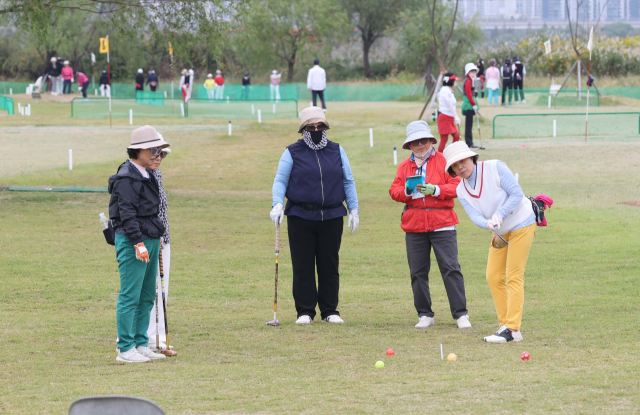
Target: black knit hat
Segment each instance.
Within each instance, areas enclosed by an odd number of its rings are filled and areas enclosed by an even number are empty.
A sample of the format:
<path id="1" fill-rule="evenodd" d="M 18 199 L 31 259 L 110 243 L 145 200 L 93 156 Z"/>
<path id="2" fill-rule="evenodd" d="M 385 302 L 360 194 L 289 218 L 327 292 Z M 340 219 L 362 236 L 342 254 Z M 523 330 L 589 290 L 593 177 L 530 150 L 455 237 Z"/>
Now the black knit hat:
<path id="1" fill-rule="evenodd" d="M 453 86 L 455 81 L 458 80 L 460 80 L 460 78 L 457 78 L 455 74 L 452 72 L 448 72 L 444 74 L 443 81 L 443 85 L 446 86 Z"/>

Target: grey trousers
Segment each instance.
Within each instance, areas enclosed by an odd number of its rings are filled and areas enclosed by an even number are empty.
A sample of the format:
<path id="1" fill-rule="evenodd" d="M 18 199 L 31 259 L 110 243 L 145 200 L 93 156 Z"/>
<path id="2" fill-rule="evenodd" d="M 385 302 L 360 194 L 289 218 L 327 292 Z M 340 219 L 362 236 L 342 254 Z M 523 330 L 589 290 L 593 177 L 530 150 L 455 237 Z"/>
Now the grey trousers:
<path id="1" fill-rule="evenodd" d="M 429 287 L 430 257 L 432 246 L 443 279 L 449 302 L 451 313 L 455 320 L 467 314 L 464 280 L 458 260 L 457 234 L 455 230 L 446 231 L 419 233 L 406 233 L 406 247 L 415 307 L 417 312 L 420 317 L 424 316 L 433 317 L 432 304 Z"/>

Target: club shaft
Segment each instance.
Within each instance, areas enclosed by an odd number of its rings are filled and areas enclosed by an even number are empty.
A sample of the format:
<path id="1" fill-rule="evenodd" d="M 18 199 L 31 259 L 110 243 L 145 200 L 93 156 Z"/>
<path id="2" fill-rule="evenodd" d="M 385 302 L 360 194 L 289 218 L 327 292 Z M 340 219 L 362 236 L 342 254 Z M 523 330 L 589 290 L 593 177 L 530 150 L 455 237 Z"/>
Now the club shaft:
<path id="1" fill-rule="evenodd" d="M 165 329 L 166 343 L 167 350 L 171 350 L 169 348 L 170 343 L 169 340 L 169 331 L 167 319 L 166 304 L 165 294 L 164 277 L 163 263 L 162 248 L 161 244 L 159 252 L 159 259 L 160 277 L 161 281 L 163 310 L 164 318 Z"/>

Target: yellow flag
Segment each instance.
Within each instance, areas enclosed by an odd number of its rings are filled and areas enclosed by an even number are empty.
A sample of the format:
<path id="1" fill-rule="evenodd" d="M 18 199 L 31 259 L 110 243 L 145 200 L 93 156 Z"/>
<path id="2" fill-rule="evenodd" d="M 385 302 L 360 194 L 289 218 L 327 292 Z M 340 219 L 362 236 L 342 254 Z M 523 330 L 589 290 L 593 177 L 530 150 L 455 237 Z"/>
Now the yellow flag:
<path id="1" fill-rule="evenodd" d="M 171 44 L 171 42 L 169 42 L 169 54 L 172 55 L 173 55 L 173 48 Z"/>
<path id="2" fill-rule="evenodd" d="M 109 39 L 107 38 L 100 38 L 100 48 L 99 52 L 102 54 L 110 52 L 109 51 Z"/>

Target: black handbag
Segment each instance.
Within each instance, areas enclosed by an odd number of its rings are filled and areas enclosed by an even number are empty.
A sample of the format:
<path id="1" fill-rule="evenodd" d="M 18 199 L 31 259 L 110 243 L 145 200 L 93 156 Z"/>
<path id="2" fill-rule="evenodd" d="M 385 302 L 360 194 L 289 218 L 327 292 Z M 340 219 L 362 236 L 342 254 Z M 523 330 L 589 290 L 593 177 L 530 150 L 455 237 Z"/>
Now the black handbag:
<path id="1" fill-rule="evenodd" d="M 115 245 L 115 230 L 112 224 L 112 220 L 108 219 L 108 227 L 102 231 L 105 237 L 106 242 L 110 245 Z"/>

